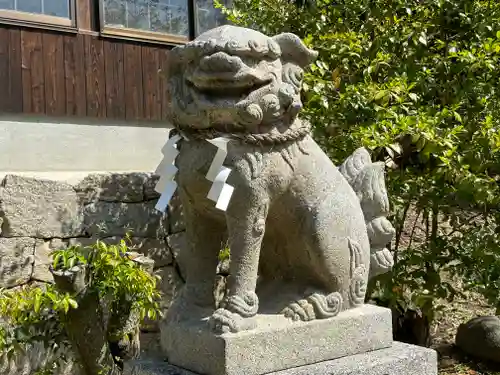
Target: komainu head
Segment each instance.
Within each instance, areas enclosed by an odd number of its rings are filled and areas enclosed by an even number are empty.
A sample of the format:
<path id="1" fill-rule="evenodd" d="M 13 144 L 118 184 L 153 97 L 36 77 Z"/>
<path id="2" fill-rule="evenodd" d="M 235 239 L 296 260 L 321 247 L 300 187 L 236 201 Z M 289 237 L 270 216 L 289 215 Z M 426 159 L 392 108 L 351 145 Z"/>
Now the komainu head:
<path id="1" fill-rule="evenodd" d="M 266 133 L 273 129 L 284 131 L 294 122 L 302 106 L 300 95 L 304 69 L 316 59 L 317 53 L 307 48 L 295 34 L 286 33 L 271 37 L 250 29 L 226 25 L 206 32 L 190 43 L 172 50 L 169 74 L 169 85 L 172 101 L 172 120 L 175 126 L 181 128 L 225 130 L 231 132 L 256 133 Z"/>

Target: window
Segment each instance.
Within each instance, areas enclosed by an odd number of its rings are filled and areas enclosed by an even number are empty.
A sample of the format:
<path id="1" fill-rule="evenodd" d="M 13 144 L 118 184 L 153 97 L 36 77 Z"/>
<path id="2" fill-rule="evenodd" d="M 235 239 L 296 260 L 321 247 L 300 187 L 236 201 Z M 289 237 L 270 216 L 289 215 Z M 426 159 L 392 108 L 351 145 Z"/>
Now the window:
<path id="1" fill-rule="evenodd" d="M 224 18 L 220 11 L 214 7 L 213 0 L 101 0 L 102 23 L 100 28 L 103 34 L 135 38 L 174 42 L 187 42 L 191 36 L 191 29 L 197 35 L 202 32 L 224 23 Z"/>
<path id="2" fill-rule="evenodd" d="M 220 9 L 216 9 L 213 4 L 213 0 L 194 0 L 195 4 L 194 8 L 195 10 L 195 18 L 194 22 L 195 28 L 195 35 L 198 35 L 215 27 L 220 26 L 227 22 L 225 18 Z M 229 0 L 221 0 L 220 3 L 227 7 L 231 6 Z"/>
<path id="3" fill-rule="evenodd" d="M 73 7 L 72 0 L 0 0 L 0 18 L 5 20 L 24 21 L 29 23 L 44 24 L 50 24 L 62 26 L 74 26 Z"/>

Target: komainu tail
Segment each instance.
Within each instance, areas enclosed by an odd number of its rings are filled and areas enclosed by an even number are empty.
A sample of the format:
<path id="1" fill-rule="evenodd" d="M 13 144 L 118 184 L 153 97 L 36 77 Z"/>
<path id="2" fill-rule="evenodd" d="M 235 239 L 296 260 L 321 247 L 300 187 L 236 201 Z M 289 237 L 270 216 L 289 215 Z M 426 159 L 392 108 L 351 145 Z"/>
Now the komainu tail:
<path id="1" fill-rule="evenodd" d="M 370 269 L 370 278 L 389 271 L 394 264 L 393 258 L 391 252 L 385 247 L 391 241 L 395 234 L 395 230 L 391 223 L 386 218 L 389 213 L 389 204 L 385 182 L 385 166 L 383 162 L 378 162 L 372 163 L 369 153 L 363 148 L 359 148 L 350 156 L 349 156 L 339 168 L 340 172 L 347 180 L 359 198 L 367 227 L 371 250 Z"/>

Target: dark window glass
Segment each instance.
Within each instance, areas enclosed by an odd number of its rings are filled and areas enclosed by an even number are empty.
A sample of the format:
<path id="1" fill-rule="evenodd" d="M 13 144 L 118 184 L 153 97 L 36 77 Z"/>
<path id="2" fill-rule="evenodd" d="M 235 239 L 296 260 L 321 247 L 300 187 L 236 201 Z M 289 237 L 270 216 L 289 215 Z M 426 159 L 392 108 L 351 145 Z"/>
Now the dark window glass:
<path id="1" fill-rule="evenodd" d="M 42 0 L 18 0 L 17 2 L 17 6 L 16 10 L 26 12 L 34 13 L 38 13 L 42 14 L 43 13 L 42 8 L 43 10 L 42 4 L 43 4 Z"/>
<path id="2" fill-rule="evenodd" d="M 14 10 L 24 12 L 54 16 L 66 18 L 70 18 L 70 11 L 69 0 L 0 0 L 0 9 L 7 10 Z"/>
<path id="3" fill-rule="evenodd" d="M 127 21 L 127 11 L 126 2 L 121 0 L 106 0 L 104 4 L 104 18 L 105 24 L 112 26 L 119 26 L 126 27 Z"/>
<path id="4" fill-rule="evenodd" d="M 55 0 L 43 0 L 43 4 L 44 6 L 43 10 L 43 14 L 53 16 L 69 18 L 70 14 L 69 1 Z"/>
<path id="5" fill-rule="evenodd" d="M 195 29 L 196 35 L 198 35 L 213 28 L 220 26 L 227 23 L 227 21 L 225 17 L 222 13 L 220 9 L 215 8 L 213 0 L 195 0 Z M 219 2 L 225 6 L 229 8 L 231 3 L 231 0 L 220 0 Z"/>
<path id="6" fill-rule="evenodd" d="M 189 10 L 188 1 L 193 1 L 195 29 L 197 34 L 225 23 L 225 19 L 220 10 L 214 8 L 213 0 L 100 0 L 103 2 L 104 18 L 104 25 L 107 26 L 128 28 L 140 30 L 157 32 L 186 37 L 189 37 Z M 222 2 L 227 6 L 230 0 L 226 0 Z"/>
<path id="7" fill-rule="evenodd" d="M 104 23 L 106 26 L 123 27 L 147 31 L 161 32 L 181 36 L 188 36 L 188 0 L 103 0 L 104 10 Z"/>
<path id="8" fill-rule="evenodd" d="M 14 0 L 0 0 L 0 9 L 5 10 L 13 10 L 15 9 L 14 5 L 15 6 Z"/>

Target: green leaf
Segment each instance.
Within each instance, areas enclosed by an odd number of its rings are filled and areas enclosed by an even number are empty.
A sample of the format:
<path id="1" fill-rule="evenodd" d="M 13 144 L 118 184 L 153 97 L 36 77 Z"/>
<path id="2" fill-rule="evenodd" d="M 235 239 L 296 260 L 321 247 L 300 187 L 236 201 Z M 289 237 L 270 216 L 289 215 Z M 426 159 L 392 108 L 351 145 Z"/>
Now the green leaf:
<path id="1" fill-rule="evenodd" d="M 42 301 L 42 297 L 41 294 L 37 293 L 36 292 L 34 299 L 34 312 L 39 314 L 41 305 Z"/>
<path id="2" fill-rule="evenodd" d="M 57 266 L 60 261 L 61 257 L 61 253 L 57 252 L 59 253 L 56 253 L 53 259 L 53 268 L 56 269 L 57 269 Z"/>
<path id="3" fill-rule="evenodd" d="M 70 305 L 69 306 L 69 301 L 66 299 L 65 299 L 61 301 L 61 305 L 62 305 L 64 313 L 68 313 Z"/>
<path id="4" fill-rule="evenodd" d="M 78 304 L 74 299 L 70 298 L 68 298 L 68 302 L 70 306 L 74 309 L 77 309 L 78 308 Z"/>
<path id="5" fill-rule="evenodd" d="M 374 100 L 378 101 L 386 97 L 388 93 L 386 91 L 382 90 L 378 92 L 377 92 L 376 96 L 375 94 Z"/>

